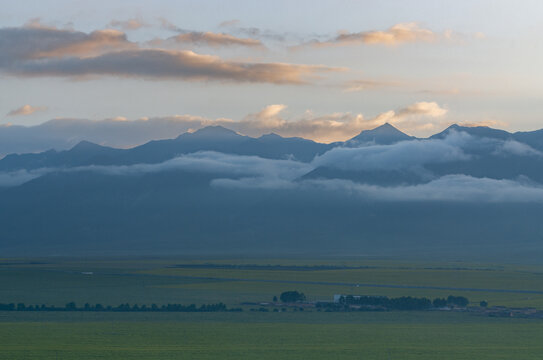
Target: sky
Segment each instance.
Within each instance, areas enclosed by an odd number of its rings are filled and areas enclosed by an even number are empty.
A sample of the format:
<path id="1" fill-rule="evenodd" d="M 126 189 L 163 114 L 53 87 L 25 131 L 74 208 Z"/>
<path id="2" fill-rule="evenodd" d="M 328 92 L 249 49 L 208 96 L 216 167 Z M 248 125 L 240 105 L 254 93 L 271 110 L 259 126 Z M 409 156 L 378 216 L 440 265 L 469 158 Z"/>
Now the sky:
<path id="1" fill-rule="evenodd" d="M 536 130 L 543 127 L 543 43 L 542 2 L 536 1 L 365 1 L 128 1 L 23 0 L 2 2 L 0 18 L 0 126 L 14 125 L 35 126 L 52 119 L 71 121 L 151 121 L 156 120 L 183 121 L 199 119 L 194 126 L 237 124 L 235 128 L 252 136 L 272 132 L 287 136 L 300 136 L 326 142 L 345 140 L 364 130 L 389 122 L 412 136 L 429 136 L 456 122 L 466 125 L 485 125 L 512 131 Z"/>

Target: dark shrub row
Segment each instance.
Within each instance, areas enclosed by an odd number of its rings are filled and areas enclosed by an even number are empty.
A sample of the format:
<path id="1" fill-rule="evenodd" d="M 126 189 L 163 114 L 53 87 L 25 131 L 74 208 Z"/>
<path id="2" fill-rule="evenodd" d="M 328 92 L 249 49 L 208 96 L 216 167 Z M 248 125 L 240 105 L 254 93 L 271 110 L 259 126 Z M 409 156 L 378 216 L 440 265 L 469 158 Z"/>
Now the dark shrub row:
<path id="1" fill-rule="evenodd" d="M 213 304 L 204 304 L 198 307 L 194 304 L 189 305 L 173 304 L 161 305 L 153 304 L 149 306 L 145 305 L 131 305 L 127 303 L 116 306 L 106 306 L 99 304 L 91 305 L 87 303 L 81 307 L 78 307 L 75 302 L 71 302 L 62 307 L 43 305 L 26 305 L 23 303 L 13 304 L 15 303 L 5 304 L 0 303 L 0 311 L 78 311 L 101 312 L 187 312 L 215 312 L 238 311 L 242 311 L 241 307 L 228 309 L 225 304 L 221 303 Z"/>

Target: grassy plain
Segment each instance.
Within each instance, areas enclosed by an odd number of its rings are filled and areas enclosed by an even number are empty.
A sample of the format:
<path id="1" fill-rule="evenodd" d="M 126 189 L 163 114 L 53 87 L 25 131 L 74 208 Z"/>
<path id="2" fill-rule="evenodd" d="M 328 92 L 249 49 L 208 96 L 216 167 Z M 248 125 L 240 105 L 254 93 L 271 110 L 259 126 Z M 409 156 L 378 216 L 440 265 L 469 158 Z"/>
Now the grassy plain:
<path id="1" fill-rule="evenodd" d="M 313 311 L 277 313 L 252 312 L 247 309 L 241 313 L 118 313 L 0 312 L 0 359 L 334 359 L 541 359 L 543 355 L 543 321 L 511 318 L 491 318 L 462 313 L 433 312 L 331 313 Z M 484 264 L 411 262 L 383 259 L 167 259 L 6 259 L 0 260 L 0 303 L 50 304 L 60 306 L 70 301 L 116 305 L 127 302 L 132 304 L 201 303 L 223 302 L 232 307 L 244 301 L 266 301 L 286 290 L 303 291 L 310 300 L 328 300 L 335 293 L 371 294 L 375 295 L 444 297 L 450 294 L 467 296 L 473 303 L 485 299 L 492 305 L 543 307 L 543 294 L 503 292 L 509 290 L 543 291 L 543 267 Z M 173 268 L 177 264 L 327 265 L 361 267 L 353 269 L 319 270 L 309 269 L 235 269 L 212 266 L 205 268 Z M 444 290 L 436 287 L 468 288 L 472 291 Z M 416 286 L 420 288 L 402 288 L 393 286 Z"/>

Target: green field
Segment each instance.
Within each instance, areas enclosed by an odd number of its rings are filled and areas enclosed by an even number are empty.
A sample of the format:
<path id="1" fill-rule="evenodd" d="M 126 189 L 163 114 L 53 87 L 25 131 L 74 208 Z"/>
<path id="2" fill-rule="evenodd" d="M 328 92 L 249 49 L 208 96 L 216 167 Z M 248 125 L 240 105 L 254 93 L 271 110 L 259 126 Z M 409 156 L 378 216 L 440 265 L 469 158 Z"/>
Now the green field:
<path id="1" fill-rule="evenodd" d="M 243 313 L 108 313 L 60 312 L 0 312 L 0 359 L 331 359 L 541 359 L 543 355 L 543 321 L 534 319 L 492 318 L 464 313 L 440 312 L 368 312 L 328 313 L 309 310 L 265 313 L 249 311 L 252 306 L 246 306 Z M 384 259 L 226 259 L 163 258 L 158 259 L 6 259 L 0 260 L 0 303 L 19 302 L 62 306 L 69 301 L 99 303 L 106 305 L 168 303 L 196 304 L 222 302 L 234 307 L 245 301 L 266 301 L 286 290 L 300 290 L 311 300 L 329 300 L 334 293 L 407 296 L 445 297 L 450 294 L 467 296 L 473 303 L 485 299 L 492 305 L 543 307 L 543 295 L 502 291 L 513 290 L 543 291 L 543 267 L 487 264 L 410 262 Z M 176 264 L 211 264 L 325 265 L 363 267 L 355 269 L 315 270 L 192 268 L 171 268 Z M 433 287 L 469 288 L 473 291 L 440 290 Z M 421 286 L 427 288 L 402 288 L 393 286 Z"/>

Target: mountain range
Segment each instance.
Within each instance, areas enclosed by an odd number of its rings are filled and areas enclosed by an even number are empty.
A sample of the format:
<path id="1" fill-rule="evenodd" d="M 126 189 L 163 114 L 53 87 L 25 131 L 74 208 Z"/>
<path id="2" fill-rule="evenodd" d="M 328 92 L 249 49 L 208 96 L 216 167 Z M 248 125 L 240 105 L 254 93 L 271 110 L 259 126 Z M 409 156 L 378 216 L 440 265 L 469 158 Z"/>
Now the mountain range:
<path id="1" fill-rule="evenodd" d="M 511 133 L 485 127 L 463 127 L 454 125 L 429 138 L 419 139 L 406 135 L 388 123 L 375 129 L 364 131 L 348 141 L 328 144 L 270 134 L 255 138 L 241 135 L 219 125 L 126 149 L 118 149 L 82 141 L 68 150 L 6 155 L 0 163 L 0 253 L 8 255 L 232 254 L 353 254 L 369 256 L 438 256 L 459 259 L 541 259 L 543 246 L 543 131 Z"/>
<path id="2" fill-rule="evenodd" d="M 203 128 L 192 133 L 186 132 L 173 139 L 156 140 L 128 149 L 118 149 L 99 145 L 83 140 L 69 150 L 57 151 L 52 149 L 41 153 L 9 154 L 0 160 L 0 171 L 27 170 L 43 167 L 68 167 L 92 165 L 125 165 L 141 163 L 156 163 L 165 161 L 181 154 L 193 153 L 199 151 L 213 151 L 241 155 L 251 155 L 273 159 L 293 158 L 300 161 L 307 162 L 335 147 L 367 147 L 375 145 L 391 145 L 401 141 L 418 140 L 425 140 L 407 135 L 388 123 L 386 123 L 374 129 L 363 131 L 358 135 L 344 142 L 324 144 L 297 137 L 285 138 L 273 133 L 256 138 L 241 135 L 221 126 L 211 126 Z M 487 127 L 467 127 L 452 125 L 443 131 L 430 137 L 429 139 L 443 139 L 453 132 L 462 132 L 477 137 L 500 140 L 511 140 L 525 144 L 536 150 L 543 151 L 543 129 L 537 131 L 512 133 Z"/>

